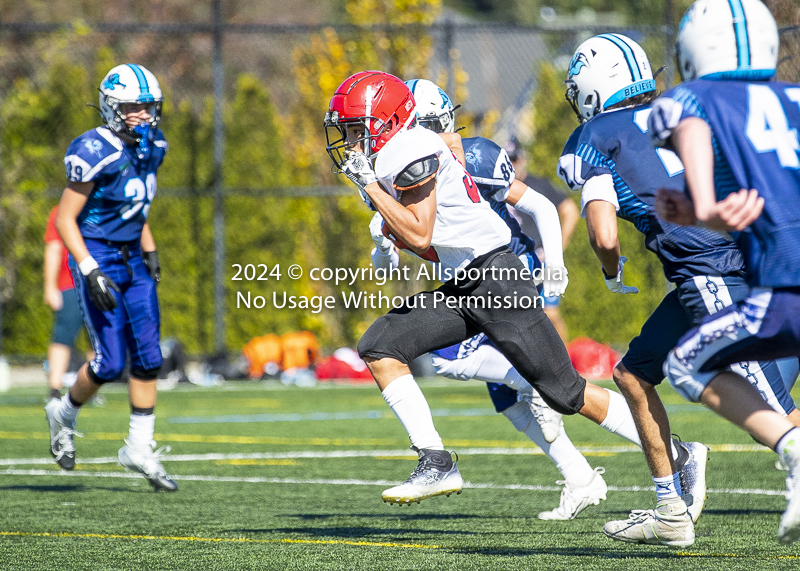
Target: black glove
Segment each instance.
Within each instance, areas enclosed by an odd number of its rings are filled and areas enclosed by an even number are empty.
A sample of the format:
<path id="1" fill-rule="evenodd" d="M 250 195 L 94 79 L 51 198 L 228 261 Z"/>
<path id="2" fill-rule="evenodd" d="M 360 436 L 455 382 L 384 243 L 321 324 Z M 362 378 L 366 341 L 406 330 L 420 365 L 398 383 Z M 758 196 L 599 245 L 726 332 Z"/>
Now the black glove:
<path id="1" fill-rule="evenodd" d="M 97 309 L 103 312 L 110 311 L 116 308 L 117 304 L 115 296 L 111 290 L 121 293 L 119 287 L 105 274 L 99 268 L 95 268 L 85 277 L 88 289 L 90 299 Z"/>
<path id="2" fill-rule="evenodd" d="M 160 272 L 161 270 L 158 258 L 157 251 L 149 252 L 142 251 L 142 259 L 144 264 L 147 269 L 150 276 L 156 283 L 160 282 L 161 278 Z"/>

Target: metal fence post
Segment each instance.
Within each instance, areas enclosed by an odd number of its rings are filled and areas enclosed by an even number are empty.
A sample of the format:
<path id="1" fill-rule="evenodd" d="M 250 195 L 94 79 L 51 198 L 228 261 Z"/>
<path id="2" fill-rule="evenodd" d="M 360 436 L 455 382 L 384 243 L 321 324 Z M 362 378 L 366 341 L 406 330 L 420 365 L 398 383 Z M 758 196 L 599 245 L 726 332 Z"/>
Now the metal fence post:
<path id="1" fill-rule="evenodd" d="M 224 184 L 223 171 L 224 149 L 224 130 L 222 114 L 224 95 L 222 48 L 223 35 L 221 7 L 221 0 L 213 0 L 213 81 L 214 97 L 213 172 L 214 206 L 213 222 L 214 234 L 214 265 L 215 349 L 218 353 L 226 348 L 225 313 L 225 299 L 224 276 L 225 272 L 224 209 Z"/>

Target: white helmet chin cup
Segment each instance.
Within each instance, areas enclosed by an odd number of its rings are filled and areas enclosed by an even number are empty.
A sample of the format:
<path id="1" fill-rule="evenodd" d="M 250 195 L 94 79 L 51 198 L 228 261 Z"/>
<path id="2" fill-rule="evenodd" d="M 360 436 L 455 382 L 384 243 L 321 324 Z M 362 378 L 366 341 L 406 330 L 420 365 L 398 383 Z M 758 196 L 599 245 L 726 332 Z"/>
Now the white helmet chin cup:
<path id="1" fill-rule="evenodd" d="M 676 45 L 676 56 L 682 80 L 698 78 L 722 79 L 763 80 L 774 76 L 777 65 L 779 42 L 777 25 L 768 8 L 758 0 L 697 0 L 686 12 L 680 24 Z"/>
<path id="2" fill-rule="evenodd" d="M 438 133 L 454 133 L 454 107 L 450 98 L 444 91 L 431 81 L 423 79 L 413 79 L 405 82 L 412 93 L 415 101 L 418 122 L 423 126 Z"/>
<path id="3" fill-rule="evenodd" d="M 571 61 L 568 73 L 567 86 L 567 97 L 581 120 L 586 121 L 613 105 L 636 95 L 656 90 L 650 63 L 645 52 L 635 41 L 621 34 L 601 34 L 586 41 L 578 47 Z"/>
<path id="4" fill-rule="evenodd" d="M 99 88 L 99 97 L 100 113 L 109 129 L 118 133 L 123 133 L 137 140 L 140 136 L 126 125 L 124 116 L 118 106 L 123 103 L 152 104 L 150 111 L 151 118 L 149 123 L 154 133 L 160 121 L 161 106 L 163 97 L 158 81 L 152 73 L 142 66 L 135 64 L 123 64 L 112 68 L 103 79 Z"/>

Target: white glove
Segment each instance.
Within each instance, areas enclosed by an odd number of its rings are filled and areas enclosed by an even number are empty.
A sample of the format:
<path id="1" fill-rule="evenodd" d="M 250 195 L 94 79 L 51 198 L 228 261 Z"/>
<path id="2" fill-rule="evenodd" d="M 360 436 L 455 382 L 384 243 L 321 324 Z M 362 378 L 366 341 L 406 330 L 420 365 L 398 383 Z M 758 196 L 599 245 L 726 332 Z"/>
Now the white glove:
<path id="1" fill-rule="evenodd" d="M 393 246 L 392 242 L 387 237 L 383 235 L 382 230 L 383 219 L 380 213 L 376 213 L 371 220 L 369 227 L 372 239 L 375 244 L 377 249 L 381 254 L 385 255 L 389 254 Z"/>
<path id="2" fill-rule="evenodd" d="M 545 297 L 558 296 L 562 296 L 567 288 L 568 282 L 568 273 L 566 268 L 562 265 L 549 264 L 545 263 L 543 286 L 543 293 Z"/>
<path id="3" fill-rule="evenodd" d="M 364 153 L 360 152 L 351 152 L 341 171 L 362 191 L 371 183 L 377 182 L 377 178 L 370 161 Z"/>
<path id="4" fill-rule="evenodd" d="M 623 281 L 623 269 L 624 265 L 628 260 L 625 256 L 619 258 L 619 270 L 615 277 L 605 277 L 605 283 L 608 289 L 613 293 L 628 294 L 634 294 L 639 292 L 638 288 L 630 286 L 626 286 Z"/>

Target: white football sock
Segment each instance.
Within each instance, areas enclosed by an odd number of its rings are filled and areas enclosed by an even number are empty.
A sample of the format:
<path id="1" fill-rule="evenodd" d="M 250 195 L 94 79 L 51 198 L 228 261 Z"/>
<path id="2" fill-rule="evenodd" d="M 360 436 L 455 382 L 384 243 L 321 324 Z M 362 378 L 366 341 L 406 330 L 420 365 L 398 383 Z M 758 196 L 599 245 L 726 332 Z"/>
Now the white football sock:
<path id="1" fill-rule="evenodd" d="M 625 398 L 621 394 L 604 388 L 608 392 L 610 398 L 606 417 L 600 425 L 611 433 L 616 434 L 632 442 L 641 448 L 641 443 L 635 423 Z"/>
<path id="2" fill-rule="evenodd" d="M 73 406 L 69 398 L 69 392 L 67 392 L 61 399 L 60 407 L 54 413 L 55 418 L 64 425 L 69 426 L 74 426 L 77 416 L 80 411 L 80 407 Z"/>
<path id="3" fill-rule="evenodd" d="M 384 399 L 403 425 L 409 436 L 412 445 L 419 449 L 445 450 L 442 441 L 434 426 L 429 406 L 422 392 L 411 374 L 400 377 L 391 382 L 382 393 Z"/>
<path id="4" fill-rule="evenodd" d="M 136 414 L 131 414 L 130 417 L 128 443 L 131 448 L 136 449 L 149 448 L 154 436 L 155 414 L 146 415 Z"/>
<path id="5" fill-rule="evenodd" d="M 572 488 L 582 487 L 589 483 L 594 476 L 594 472 L 588 462 L 577 449 L 571 441 L 563 428 L 554 442 L 548 444 L 544 438 L 540 427 L 533 416 L 529 404 L 521 400 L 502 412 L 511 421 L 515 428 L 530 438 L 554 462 L 557 469 Z"/>
<path id="6" fill-rule="evenodd" d="M 788 466 L 792 467 L 800 461 L 800 428 L 793 428 L 780 438 L 775 449 L 781 458 Z"/>

